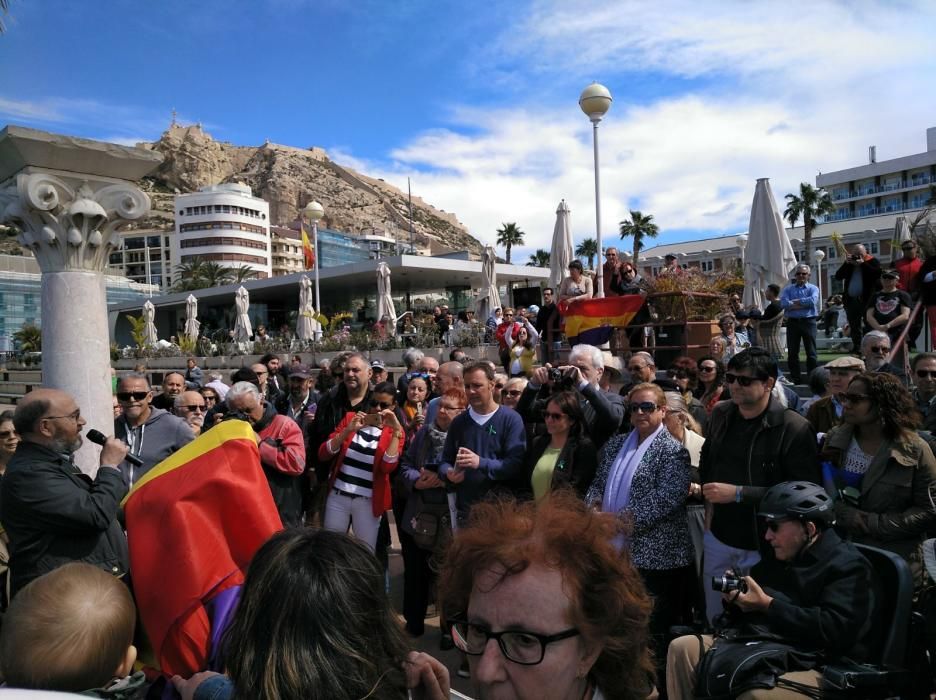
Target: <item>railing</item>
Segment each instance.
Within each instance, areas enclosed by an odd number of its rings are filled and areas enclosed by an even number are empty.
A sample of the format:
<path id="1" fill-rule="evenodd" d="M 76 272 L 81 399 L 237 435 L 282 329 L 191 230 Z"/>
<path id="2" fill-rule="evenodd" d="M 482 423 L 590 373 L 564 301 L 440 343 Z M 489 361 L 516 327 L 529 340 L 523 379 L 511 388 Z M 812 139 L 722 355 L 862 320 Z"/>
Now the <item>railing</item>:
<path id="1" fill-rule="evenodd" d="M 934 181 L 929 175 L 915 177 L 908 181 L 904 180 L 896 183 L 868 187 L 852 191 L 836 193 L 832 195 L 832 201 L 838 201 L 859 197 L 863 197 L 888 192 L 894 192 L 903 189 L 907 189 L 922 186 Z"/>
<path id="2" fill-rule="evenodd" d="M 910 380 L 911 375 L 909 353 L 905 351 L 906 347 L 906 339 L 917 317 L 922 311 L 923 306 L 923 301 L 918 301 L 912 310 L 907 322 L 904 324 L 903 329 L 898 337 L 897 342 L 893 344 L 890 352 L 885 359 L 886 363 L 891 363 L 898 354 L 902 354 L 904 375 Z"/>

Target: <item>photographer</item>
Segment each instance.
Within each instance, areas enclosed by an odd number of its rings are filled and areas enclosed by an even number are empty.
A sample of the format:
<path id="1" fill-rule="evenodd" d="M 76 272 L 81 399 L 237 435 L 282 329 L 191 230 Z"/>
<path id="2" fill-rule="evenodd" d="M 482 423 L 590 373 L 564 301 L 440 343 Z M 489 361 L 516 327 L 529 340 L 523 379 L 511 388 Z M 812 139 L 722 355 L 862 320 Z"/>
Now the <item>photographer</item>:
<path id="1" fill-rule="evenodd" d="M 865 312 L 872 296 L 879 286 L 879 281 L 882 272 L 880 262 L 868 253 L 862 244 L 855 244 L 851 249 L 847 258 L 835 273 L 835 279 L 843 281 L 845 286 L 843 297 L 854 352 L 858 351 L 864 330 Z"/>
<path id="2" fill-rule="evenodd" d="M 577 388 L 584 416 L 584 426 L 589 438 L 597 445 L 601 445 L 620 428 L 625 413 L 624 398 L 616 394 L 600 390 L 598 383 L 604 369 L 603 355 L 599 349 L 590 345 L 581 344 L 574 346 L 569 356 L 569 364 L 555 368 L 548 365 L 535 369 L 529 382 L 517 406 L 517 410 L 526 422 L 543 423 L 546 404 L 552 394 Z"/>
<path id="3" fill-rule="evenodd" d="M 831 527 L 834 523 L 833 503 L 822 487 L 810 482 L 794 481 L 775 485 L 767 491 L 757 512 L 768 526 L 764 537 L 785 569 L 754 570 L 755 576 L 736 577 L 730 571 L 712 581 L 728 604 L 727 627 L 718 637 L 691 635 L 679 637 L 671 643 L 667 657 L 667 689 L 670 700 L 693 698 L 698 688 L 707 690 L 706 694 L 736 697 L 748 689 L 773 687 L 761 677 L 773 671 L 777 689 L 793 688 L 794 683 L 818 689 L 822 675 L 817 667 L 845 656 L 860 662 L 867 653 L 872 623 L 872 576 L 870 564 L 851 544 L 842 540 Z M 753 654 L 763 655 L 767 664 L 747 664 Z"/>

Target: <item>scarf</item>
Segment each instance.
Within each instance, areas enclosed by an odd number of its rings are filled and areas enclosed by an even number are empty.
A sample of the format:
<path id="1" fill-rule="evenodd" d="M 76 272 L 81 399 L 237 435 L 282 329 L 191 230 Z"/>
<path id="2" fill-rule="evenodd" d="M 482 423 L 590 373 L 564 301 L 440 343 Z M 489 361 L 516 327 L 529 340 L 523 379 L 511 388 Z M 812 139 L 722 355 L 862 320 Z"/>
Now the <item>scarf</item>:
<path id="1" fill-rule="evenodd" d="M 617 455 L 609 473 L 602 501 L 602 511 L 610 513 L 620 513 L 628 507 L 632 479 L 644 455 L 659 433 L 666 428 L 662 423 L 655 431 L 638 445 L 638 433 L 636 429 L 631 431 Z"/>
<path id="2" fill-rule="evenodd" d="M 429 463 L 440 463 L 443 449 L 446 441 L 447 431 L 440 430 L 435 424 L 427 426 L 424 440 L 427 450 L 427 455 L 432 457 Z"/>

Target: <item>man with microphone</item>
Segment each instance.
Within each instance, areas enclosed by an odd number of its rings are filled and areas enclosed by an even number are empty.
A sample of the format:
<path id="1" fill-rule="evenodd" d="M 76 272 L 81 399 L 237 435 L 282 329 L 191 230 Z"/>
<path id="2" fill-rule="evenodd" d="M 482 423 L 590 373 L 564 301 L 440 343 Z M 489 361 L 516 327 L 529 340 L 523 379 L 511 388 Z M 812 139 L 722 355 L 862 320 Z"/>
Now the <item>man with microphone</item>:
<path id="1" fill-rule="evenodd" d="M 117 518 L 121 501 L 129 489 L 117 467 L 127 456 L 128 446 L 114 438 L 104 438 L 99 471 L 94 479 L 81 472 L 73 461 L 73 456 L 83 443 L 82 430 L 86 423 L 74 398 L 65 392 L 53 389 L 36 389 L 25 396 L 15 409 L 14 425 L 22 439 L 6 470 L 0 495 L 0 517 L 10 540 L 11 595 L 37 577 L 69 562 L 80 561 L 96 566 L 120 578 L 129 571 L 129 558 L 126 540 Z"/>

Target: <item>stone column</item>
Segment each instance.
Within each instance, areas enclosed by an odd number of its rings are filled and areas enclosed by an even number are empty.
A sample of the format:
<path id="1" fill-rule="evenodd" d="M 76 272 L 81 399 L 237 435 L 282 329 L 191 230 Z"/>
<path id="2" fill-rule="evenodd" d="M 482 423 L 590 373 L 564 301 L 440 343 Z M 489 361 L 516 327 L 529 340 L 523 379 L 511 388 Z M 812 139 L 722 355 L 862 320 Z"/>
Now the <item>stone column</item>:
<path id="1" fill-rule="evenodd" d="M 34 254 L 42 272 L 42 386 L 60 388 L 74 396 L 90 428 L 113 435 L 108 319 L 104 272 L 111 252 L 121 244 L 117 228 L 146 216 L 151 206 L 148 196 L 127 180 L 137 180 L 154 169 L 163 158 L 155 152 L 10 126 L 0 132 L 0 221 L 18 228 L 20 243 Z M 97 471 L 99 448 L 86 440 L 75 459 L 84 472 L 92 475 Z"/>

